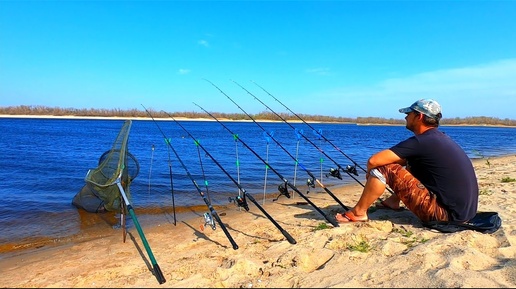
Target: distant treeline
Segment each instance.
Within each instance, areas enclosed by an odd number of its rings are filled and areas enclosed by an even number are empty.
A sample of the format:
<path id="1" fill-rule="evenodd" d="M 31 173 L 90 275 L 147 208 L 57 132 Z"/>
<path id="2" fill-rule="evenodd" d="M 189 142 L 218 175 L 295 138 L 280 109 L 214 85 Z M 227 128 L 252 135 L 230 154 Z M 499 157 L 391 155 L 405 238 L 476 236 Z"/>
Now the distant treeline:
<path id="1" fill-rule="evenodd" d="M 146 111 L 135 109 L 96 109 L 92 108 L 86 109 L 66 108 L 22 105 L 18 106 L 0 107 L 0 115 L 7 115 L 71 116 L 90 117 L 112 117 L 135 118 L 145 118 L 149 117 Z M 359 117 L 355 118 L 318 115 L 296 114 L 307 122 L 357 123 L 355 124 L 381 124 L 404 125 L 406 121 L 402 118 L 398 119 L 373 117 Z M 516 126 L 516 120 L 481 116 L 473 116 L 464 118 L 444 118 L 440 121 L 442 125 L 479 125 L 502 126 Z M 170 116 L 188 118 L 211 118 L 204 113 L 198 112 L 168 112 L 168 114 L 162 111 L 157 112 L 151 109 L 148 109 L 151 114 L 154 118 L 169 118 Z M 249 120 L 249 117 L 243 113 L 225 113 L 209 112 L 218 119 L 241 120 Z M 273 113 L 268 111 L 264 111 L 256 114 L 250 114 L 255 120 L 266 120 L 281 121 L 281 119 Z M 283 119 L 291 121 L 300 121 L 295 115 L 288 113 L 278 113 Z"/>

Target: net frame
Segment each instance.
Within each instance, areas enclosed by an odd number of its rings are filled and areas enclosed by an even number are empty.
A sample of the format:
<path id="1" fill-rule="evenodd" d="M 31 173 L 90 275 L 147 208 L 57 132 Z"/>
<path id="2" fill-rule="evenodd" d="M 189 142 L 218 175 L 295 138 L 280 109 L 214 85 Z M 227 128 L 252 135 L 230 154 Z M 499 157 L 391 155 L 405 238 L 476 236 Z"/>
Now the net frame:
<path id="1" fill-rule="evenodd" d="M 130 192 L 130 183 L 135 176 L 129 176 L 128 163 L 128 143 L 130 128 L 131 130 L 132 120 L 126 120 L 118 134 L 112 146 L 110 151 L 101 158 L 97 167 L 92 169 L 89 169 L 85 177 L 85 182 L 92 185 L 98 197 L 104 201 L 104 208 L 108 211 L 113 211 L 125 214 L 127 213 L 123 200 L 121 198 L 124 194 L 127 199 L 131 199 Z"/>

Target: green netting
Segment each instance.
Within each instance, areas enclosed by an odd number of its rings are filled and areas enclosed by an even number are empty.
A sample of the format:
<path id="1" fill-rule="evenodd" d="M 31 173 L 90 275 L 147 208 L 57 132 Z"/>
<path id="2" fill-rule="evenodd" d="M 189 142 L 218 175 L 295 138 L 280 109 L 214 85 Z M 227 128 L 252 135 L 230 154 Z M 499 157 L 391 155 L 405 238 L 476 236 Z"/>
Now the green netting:
<path id="1" fill-rule="evenodd" d="M 104 153 L 99 160 L 99 165 L 95 168 L 88 171 L 85 180 L 98 198 L 103 201 L 104 210 L 111 211 L 120 212 L 122 199 L 120 191 L 116 182 L 120 182 L 128 199 L 130 199 L 130 191 L 129 189 L 131 181 L 135 178 L 138 171 L 138 164 L 134 156 L 128 157 L 128 141 L 132 120 L 126 120 L 110 150 Z M 136 168 L 136 172 L 129 173 L 129 166 Z"/>

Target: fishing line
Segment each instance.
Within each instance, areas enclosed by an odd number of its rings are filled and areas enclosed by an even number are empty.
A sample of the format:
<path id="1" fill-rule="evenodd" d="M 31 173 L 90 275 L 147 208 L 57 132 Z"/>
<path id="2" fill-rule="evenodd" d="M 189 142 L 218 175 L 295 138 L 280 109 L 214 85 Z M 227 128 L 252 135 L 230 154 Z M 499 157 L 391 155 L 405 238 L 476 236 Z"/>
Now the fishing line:
<path id="1" fill-rule="evenodd" d="M 345 172 L 352 178 L 357 182 L 364 187 L 364 185 L 356 178 L 351 174 L 358 176 L 358 172 L 357 174 L 355 168 L 351 166 L 347 166 L 346 170 L 338 163 L 332 158 L 329 156 L 321 149 L 314 143 L 308 138 L 304 135 L 302 135 L 302 137 L 315 147 L 319 152 L 323 153 L 326 157 L 334 162 L 338 167 L 339 168 L 334 170 L 330 169 L 330 174 L 335 177 L 342 179 L 340 175 L 340 170 L 344 171 Z M 261 103 L 268 109 L 277 116 L 284 122 L 288 125 L 293 129 L 296 129 L 293 125 L 288 122 L 282 117 L 263 102 L 257 97 L 241 86 L 240 87 L 246 91 L 258 101 Z"/>
<path id="2" fill-rule="evenodd" d="M 200 145 L 200 141 L 194 139 L 194 142 L 197 148 L 199 160 L 200 165 L 204 182 L 204 183 L 206 190 L 206 194 L 209 202 L 211 203 L 210 192 L 209 194 L 208 183 L 205 173 L 202 161 L 202 159 L 199 147 Z"/>
<path id="3" fill-rule="evenodd" d="M 268 167 L 269 166 L 265 165 L 264 183 L 263 198 L 263 204 L 265 204 L 266 195 L 267 181 L 268 171 Z M 269 154 L 269 147 L 270 139 L 269 134 L 268 134 L 264 132 L 264 136 L 266 141 L 266 162 L 268 162 Z M 272 136 L 274 133 L 272 130 L 271 132 Z"/>
<path id="4" fill-rule="evenodd" d="M 291 244 L 296 244 L 296 242 L 289 233 L 282 228 L 267 212 L 253 197 L 253 196 L 246 192 L 246 191 L 222 166 L 200 143 L 199 147 L 204 150 L 207 156 L 209 156 L 213 161 L 228 177 L 239 189 L 243 193 L 243 197 L 237 196 L 237 204 L 242 207 L 247 211 L 249 211 L 249 208 L 247 204 L 246 197 L 254 204 L 255 204 L 260 211 L 271 221 Z M 170 118 L 188 134 L 191 138 L 195 139 L 193 135 L 183 126 L 169 114 L 165 112 Z"/>
<path id="5" fill-rule="evenodd" d="M 319 141 L 320 146 L 322 143 L 322 137 L 321 139 L 322 133 L 322 129 L 320 129 L 317 131 L 313 130 L 313 132 L 316 136 Z M 321 181 L 323 177 L 323 161 L 324 161 L 322 153 L 320 153 L 319 162 L 320 160 L 320 169 Z"/>
<path id="6" fill-rule="evenodd" d="M 281 148 L 293 159 L 298 163 L 298 165 L 312 178 L 307 180 L 308 189 L 311 187 L 315 187 L 315 185 L 314 180 L 319 185 L 340 205 L 345 209 L 348 210 L 348 207 L 343 204 L 329 189 L 325 186 L 307 169 L 293 156 L 276 140 L 272 136 L 272 138 L 276 143 Z M 220 91 L 229 99 L 240 109 L 250 118 L 252 119 L 254 123 L 258 125 L 263 131 L 265 129 L 257 122 L 237 104 L 227 95 L 224 92 Z M 249 94 L 254 97 L 254 95 L 252 94 L 246 89 L 234 81 L 232 81 L 246 91 Z"/>
<path id="7" fill-rule="evenodd" d="M 271 94 L 261 86 L 255 82 L 251 81 L 252 82 L 260 88 L 266 93 L 287 109 L 287 110 L 299 119 L 305 124 L 315 131 L 315 128 L 308 123 L 297 114 L 295 113 L 279 100 L 274 96 Z M 347 155 L 339 148 L 335 145 L 328 139 L 321 134 L 321 136 L 324 140 L 330 144 L 338 151 L 351 161 L 352 161 L 355 166 L 360 168 L 361 169 L 365 172 L 367 171 L 357 163 L 351 158 Z"/>
<path id="8" fill-rule="evenodd" d="M 172 145 L 170 139 L 166 137 L 166 136 L 158 124 L 148 110 L 142 105 L 142 106 L 153 121 L 163 136 L 168 146 L 173 152 L 188 176 L 199 193 L 203 199 L 210 212 L 204 214 L 205 222 L 210 224 L 213 230 L 215 230 L 215 224 L 213 221 L 213 217 L 217 222 L 232 245 L 233 249 L 236 250 L 239 248 L 222 221 L 216 211 L 213 207 L 211 203 L 206 196 L 202 191 L 197 183 L 190 173 L 186 166 Z"/>
<path id="9" fill-rule="evenodd" d="M 355 165 L 351 166 L 349 165 L 345 168 L 344 168 L 325 153 L 324 154 L 337 165 L 338 169 L 330 169 L 330 175 L 342 179 L 340 172 L 341 171 L 345 172 L 362 186 L 365 187 L 358 179 L 352 175 L 358 176 L 356 169 L 358 166 L 363 172 L 367 172 L 367 171 L 346 154 L 329 140 L 321 134 L 321 137 L 343 155 L 351 161 Z M 283 106 L 290 112 L 303 122 L 305 124 L 313 130 L 316 130 L 314 128 L 297 114 L 291 110 L 284 104 L 262 87 L 255 82 L 251 81 L 279 103 Z M 293 126 L 271 109 L 256 97 L 255 97 L 258 101 L 265 105 L 269 110 L 279 117 L 286 123 L 290 126 L 293 127 Z M 391 193 L 394 194 L 394 192 L 388 187 L 385 188 Z M 309 142 L 317 148 L 310 140 Z"/>
<path id="10" fill-rule="evenodd" d="M 151 153 L 150 166 L 149 170 L 148 187 L 148 195 L 150 195 L 151 187 L 151 178 L 152 166 L 153 160 L 154 148 L 155 150 L 154 144 L 152 144 L 151 149 Z"/>
<path id="11" fill-rule="evenodd" d="M 284 188 L 281 188 L 281 184 L 279 187 L 281 193 L 283 189 L 286 190 L 286 185 L 295 191 L 301 196 L 311 205 L 329 222 L 335 227 L 339 226 L 335 219 L 331 219 L 319 208 L 308 198 L 302 193 L 277 171 L 271 166 L 259 155 L 250 147 L 246 143 L 240 139 L 240 142 L 247 148 L 261 161 L 271 169 L 284 183 Z M 233 135 L 235 134 L 225 125 L 210 113 L 200 106 L 195 103 L 194 104 L 200 108 L 205 112 L 211 117 L 213 118 L 230 133 Z M 218 89 L 214 84 L 209 81 L 205 79 L 207 81 L 211 84 Z"/>
<path id="12" fill-rule="evenodd" d="M 303 134 L 303 130 L 301 129 L 297 129 L 296 127 L 295 131 L 296 139 L 297 139 L 296 144 L 296 153 L 295 158 L 297 161 L 299 153 L 299 148 L 300 140 L 301 136 L 299 135 Z M 294 179 L 293 184 L 296 185 L 297 171 L 298 163 L 296 160 L 294 168 Z M 294 194 L 293 195 L 294 197 Z"/>
<path id="13" fill-rule="evenodd" d="M 236 160 L 237 176 L 237 180 L 240 185 L 240 166 L 238 150 L 238 135 L 234 135 L 233 137 L 235 142 L 235 148 Z M 241 198 L 243 197 L 243 193 L 239 188 L 238 192 L 238 196 Z"/>

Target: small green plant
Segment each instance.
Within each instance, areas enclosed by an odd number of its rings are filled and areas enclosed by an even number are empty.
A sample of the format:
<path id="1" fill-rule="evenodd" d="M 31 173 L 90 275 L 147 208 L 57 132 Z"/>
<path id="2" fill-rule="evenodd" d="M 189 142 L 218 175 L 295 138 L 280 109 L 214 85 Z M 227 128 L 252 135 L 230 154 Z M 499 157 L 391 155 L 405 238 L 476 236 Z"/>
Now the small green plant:
<path id="1" fill-rule="evenodd" d="M 404 244 L 408 247 L 413 247 L 419 243 L 425 243 L 430 240 L 429 239 L 423 238 L 419 239 L 416 237 L 411 237 L 413 238 L 406 240 L 400 242 Z"/>
<path id="2" fill-rule="evenodd" d="M 416 236 L 412 236 L 415 234 L 411 231 L 410 231 L 400 228 L 393 228 L 392 232 L 398 233 L 400 234 L 407 239 L 401 241 L 401 243 L 407 245 L 407 247 L 413 247 L 418 243 L 424 243 L 428 241 L 430 239 L 423 238 L 419 238 Z"/>
<path id="3" fill-rule="evenodd" d="M 509 177 L 505 177 L 501 179 L 501 182 L 504 183 L 515 182 L 516 180 L 516 179 Z"/>
<path id="4" fill-rule="evenodd" d="M 485 195 L 489 196 L 487 195 L 492 195 L 493 192 L 487 189 L 483 189 L 479 191 L 479 195 Z"/>
<path id="5" fill-rule="evenodd" d="M 314 229 L 314 231 L 326 229 L 331 228 L 325 223 L 319 223 Z"/>
<path id="6" fill-rule="evenodd" d="M 417 242 L 418 242 L 417 238 L 411 238 L 413 239 L 409 239 L 401 241 L 401 243 L 407 245 L 407 247 L 414 247 Z"/>
<path id="7" fill-rule="evenodd" d="M 351 251 L 358 251 L 364 253 L 368 252 L 371 250 L 371 246 L 367 241 L 363 240 L 360 241 L 354 244 L 347 244 L 347 246 L 346 248 Z"/>
<path id="8" fill-rule="evenodd" d="M 477 150 L 473 150 L 473 153 L 478 156 L 482 159 L 485 159 L 486 163 L 488 166 L 489 168 L 491 164 L 490 165 L 489 158 L 484 156 L 481 152 Z"/>
<path id="9" fill-rule="evenodd" d="M 393 228 L 393 232 L 399 233 L 403 236 L 405 237 L 409 237 L 413 235 L 413 232 L 406 230 L 398 228 Z"/>

